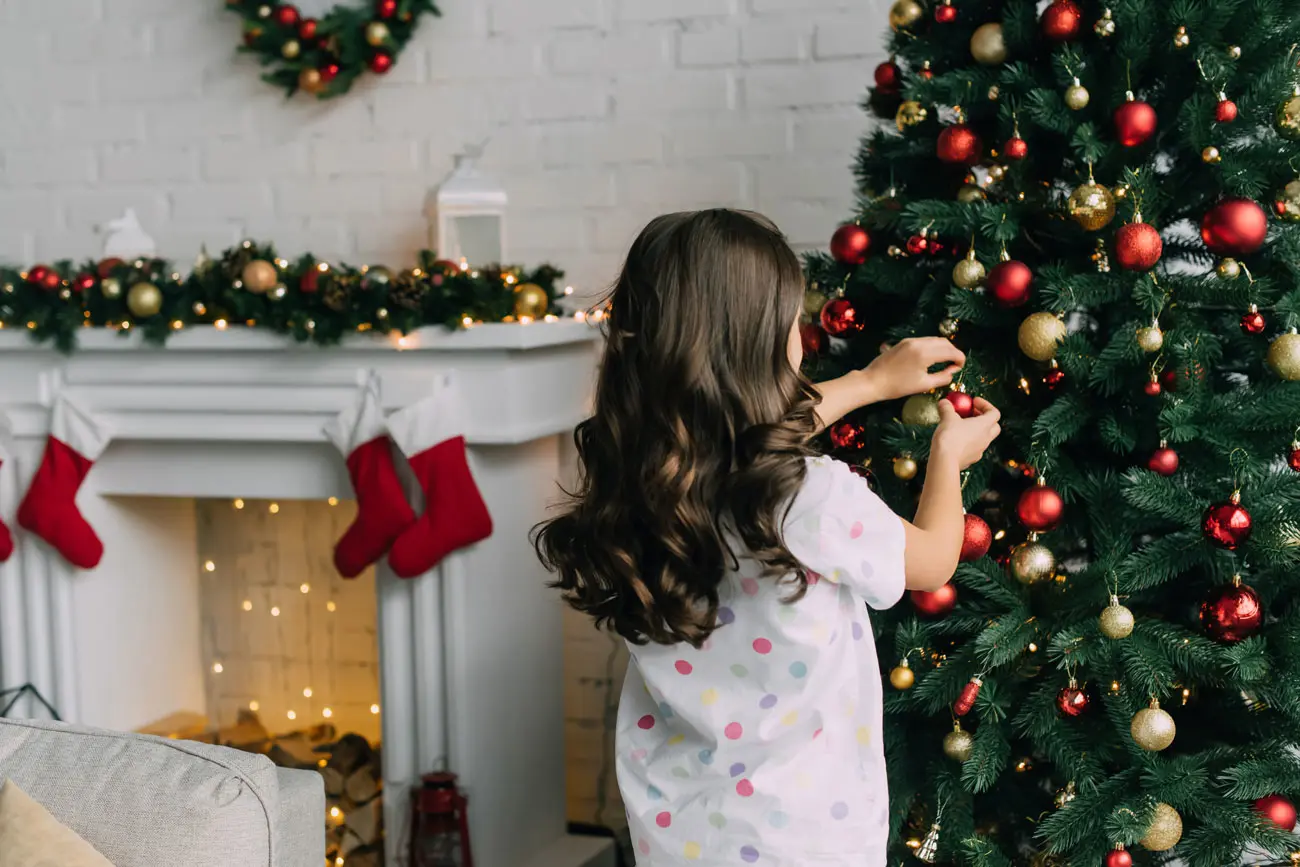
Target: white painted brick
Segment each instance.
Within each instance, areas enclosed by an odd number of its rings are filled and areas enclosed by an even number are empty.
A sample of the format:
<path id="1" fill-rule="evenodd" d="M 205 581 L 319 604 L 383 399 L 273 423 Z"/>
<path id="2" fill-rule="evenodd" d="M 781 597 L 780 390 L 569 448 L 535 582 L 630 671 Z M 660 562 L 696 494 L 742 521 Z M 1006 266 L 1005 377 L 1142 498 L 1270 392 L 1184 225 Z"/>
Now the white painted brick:
<path id="1" fill-rule="evenodd" d="M 814 43 L 814 55 L 819 59 L 868 58 L 885 58 L 884 44 L 885 36 L 881 31 L 879 18 L 860 16 L 850 17 L 842 16 L 834 20 L 817 24 Z"/>
<path id="2" fill-rule="evenodd" d="M 95 228 L 121 216 L 128 209 L 134 209 L 146 231 L 152 234 L 171 223 L 169 203 L 165 193 L 153 187 L 102 187 L 66 193 L 63 197 L 69 226 L 76 229 Z"/>
<path id="3" fill-rule="evenodd" d="M 609 115 L 609 98 L 606 85 L 599 79 L 566 79 L 562 80 L 545 80 L 526 85 L 521 96 L 522 113 L 525 120 L 553 120 L 601 118 Z"/>
<path id="4" fill-rule="evenodd" d="M 479 79 L 494 80 L 510 80 L 531 77 L 541 70 L 540 60 L 544 47 L 537 34 L 523 33 L 495 36 L 487 39 L 441 40 L 427 51 L 431 82 L 454 82 L 463 86 L 465 82 Z"/>
<path id="5" fill-rule="evenodd" d="M 0 98 L 8 113 L 14 106 L 31 105 L 46 109 L 51 105 L 73 103 L 85 104 L 95 102 L 98 87 L 101 83 L 96 69 L 86 65 L 69 63 L 50 65 L 45 58 L 30 59 L 31 66 L 26 65 L 12 73 L 0 74 Z"/>
<path id="6" fill-rule="evenodd" d="M 552 39 L 547 52 L 549 69 L 561 74 L 617 73 L 630 69 L 640 69 L 646 75 L 667 69 L 671 31 L 661 28 L 634 27 L 615 34 L 584 31 L 559 34 Z"/>
<path id="7" fill-rule="evenodd" d="M 33 262 L 48 262 L 63 259 L 81 261 L 98 255 L 102 249 L 102 237 L 87 229 L 53 233 L 39 233 L 33 235 L 32 252 L 29 258 Z"/>
<path id="8" fill-rule="evenodd" d="M 531 210 L 512 212 L 510 230 L 513 238 L 528 246 L 555 249 L 584 249 L 590 246 L 587 242 L 588 232 L 587 221 L 584 216 L 571 210 Z"/>
<path id="9" fill-rule="evenodd" d="M 757 198 L 760 203 L 794 200 L 838 200 L 851 197 L 853 188 L 852 181 L 847 165 L 836 171 L 828 171 L 824 161 L 797 158 L 759 163 L 756 167 L 756 188 Z"/>
<path id="10" fill-rule="evenodd" d="M 617 253 L 625 256 L 636 237 L 652 219 L 665 211 L 662 207 L 634 201 L 629 201 L 626 206 L 607 212 L 602 212 L 594 219 L 593 240 L 595 250 L 602 252 Z"/>
<path id="11" fill-rule="evenodd" d="M 100 18 L 99 0 L 60 0 L 56 9 L 51 9 L 50 4 L 26 2 L 22 0 L 10 0 L 0 4 L 0 21 L 7 25 L 28 25 L 33 24 L 51 27 L 67 21 L 94 21 Z"/>
<path id="12" fill-rule="evenodd" d="M 874 5 L 882 10 L 879 19 L 885 27 L 888 18 L 885 13 L 894 0 L 749 0 L 751 9 L 757 15 L 776 13 L 806 13 L 810 11 L 833 10 L 855 10 L 861 12 L 864 5 L 870 9 Z"/>
<path id="13" fill-rule="evenodd" d="M 416 252 L 427 243 L 425 228 L 422 222 L 410 220 L 405 214 L 393 217 L 378 217 L 358 225 L 355 230 L 357 250 L 363 261 L 383 261 L 405 266 L 414 265 Z"/>
<path id="14" fill-rule="evenodd" d="M 195 222 L 229 218 L 238 219 L 248 214 L 270 209 L 272 205 L 270 186 L 264 182 L 247 182 L 238 184 L 224 183 L 177 187 L 170 192 L 173 220 Z"/>
<path id="15" fill-rule="evenodd" d="M 619 79 L 615 88 L 615 106 L 617 116 L 630 120 L 669 115 L 726 111 L 734 107 L 734 90 L 732 73 L 725 71 L 679 71 L 666 76 L 646 77 L 631 75 Z"/>
<path id="16" fill-rule="evenodd" d="M 861 138 L 869 132 L 872 121 L 856 108 L 824 112 L 800 112 L 793 125 L 793 150 L 799 154 L 822 153 L 841 154 L 847 156 L 856 153 Z"/>
<path id="17" fill-rule="evenodd" d="M 578 209 L 597 207 L 608 207 L 615 204 L 614 191 L 614 171 L 607 169 L 575 169 L 571 170 L 537 171 L 510 178 L 507 188 L 512 208 L 526 209 L 555 209 L 561 201 L 568 207 Z"/>
<path id="18" fill-rule="evenodd" d="M 313 142 L 311 160 L 313 169 L 316 174 L 329 177 L 368 175 L 401 175 L 416 171 L 420 166 L 420 152 L 416 142 L 412 140 L 387 140 L 354 142 L 322 140 Z"/>
<path id="19" fill-rule="evenodd" d="M 143 139 L 144 127 L 141 113 L 137 108 L 118 105 L 90 105 L 73 104 L 55 106 L 51 116 L 52 133 L 62 140 L 75 140 L 89 144 L 106 143 L 139 142 Z"/>
<path id="20" fill-rule="evenodd" d="M 186 64 L 175 64 L 164 73 L 152 61 L 122 61 L 95 65 L 95 76 L 99 93 L 118 102 L 147 102 L 185 97 L 197 99 L 202 94 L 203 67 Z"/>
<path id="21" fill-rule="evenodd" d="M 684 67 L 730 67 L 738 64 L 740 56 L 740 30 L 732 26 L 727 25 L 680 32 L 678 36 L 678 63 Z"/>
<path id="22" fill-rule="evenodd" d="M 581 122 L 549 125 L 543 128 L 539 148 L 542 165 L 547 168 L 581 165 L 646 162 L 655 162 L 663 159 L 665 138 L 662 126 L 634 121 L 609 123 L 597 122 Z"/>
<path id="23" fill-rule="evenodd" d="M 550 29 L 597 28 L 603 24 L 602 0 L 567 0 L 557 3 L 547 3 L 536 0 L 493 0 L 488 4 L 490 33 L 534 32 Z"/>
<path id="24" fill-rule="evenodd" d="M 702 158 L 783 156 L 788 152 L 789 124 L 781 118 L 743 119 L 725 116 L 719 120 L 696 124 L 680 123 L 673 126 L 670 138 L 670 153 L 673 160 L 690 160 Z"/>
<path id="25" fill-rule="evenodd" d="M 851 178 L 846 178 L 844 189 L 846 193 L 842 202 L 834 203 L 787 201 L 767 202 L 759 201 L 758 210 L 774 221 L 786 236 L 793 247 L 801 252 L 812 250 L 825 250 L 835 229 L 849 214 L 852 201 L 851 188 Z"/>
<path id="26" fill-rule="evenodd" d="M 616 0 L 616 18 L 621 21 L 660 21 L 729 16 L 735 12 L 736 0 L 656 0 L 652 3 L 641 0 Z"/>
<path id="27" fill-rule="evenodd" d="M 386 135 L 445 136 L 453 133 L 461 145 L 484 137 L 482 133 L 499 120 L 514 115 L 519 97 L 514 87 L 475 82 L 470 84 L 431 84 L 420 87 L 383 89 L 372 95 L 373 116 L 372 127 Z"/>
<path id="28" fill-rule="evenodd" d="M 185 142 L 227 138 L 249 138 L 252 134 L 254 125 L 251 112 L 238 104 L 225 105 L 220 111 L 204 101 L 185 100 L 178 102 L 163 102 L 150 104 L 142 107 L 146 140 L 167 143 Z"/>
<path id="29" fill-rule="evenodd" d="M 866 93 L 869 70 L 865 64 L 834 63 L 794 69 L 780 67 L 751 69 L 745 73 L 743 85 L 747 107 L 761 109 L 829 105 L 857 105 Z"/>
<path id="30" fill-rule="evenodd" d="M 208 180 L 237 180 L 255 173 L 278 178 L 307 176 L 313 170 L 307 146 L 304 142 L 292 142 L 275 144 L 253 143 L 234 141 L 212 141 L 204 145 L 202 156 L 202 176 Z"/>
<path id="31" fill-rule="evenodd" d="M 61 202 L 44 191 L 28 190 L 6 190 L 3 195 L 4 206 L 0 211 L 0 235 L 6 235 L 15 231 L 28 230 L 42 232 L 57 231 L 63 228 L 64 224 L 61 208 Z"/>
<path id="32" fill-rule="evenodd" d="M 102 22 L 76 22 L 55 30 L 51 52 L 53 59 L 62 62 L 86 63 L 89 58 L 99 62 L 106 60 L 140 59 L 148 55 L 150 46 L 147 27 L 141 22 L 116 23 L 110 24 Z"/>
<path id="33" fill-rule="evenodd" d="M 0 260 L 12 263 L 23 263 L 34 262 L 36 258 L 35 249 L 35 239 L 32 231 L 10 231 L 0 234 Z M 56 257 L 61 258 L 66 257 L 67 253 L 59 252 Z"/>
<path id="34" fill-rule="evenodd" d="M 747 24 L 741 31 L 741 59 L 748 64 L 771 62 L 797 62 L 809 54 L 807 46 L 811 35 L 809 25 L 789 20 L 766 21 L 760 20 Z"/>
<path id="35" fill-rule="evenodd" d="M 101 177 L 106 182 L 115 183 L 191 181 L 198 178 L 198 154 L 196 149 L 187 147 L 147 148 L 131 146 L 125 148 L 109 150 L 101 154 Z"/>
<path id="36" fill-rule="evenodd" d="M 288 216 L 339 216 L 351 214 L 368 216 L 381 213 L 380 200 L 380 186 L 373 179 L 317 179 L 309 182 L 291 181 L 278 182 L 275 187 L 276 212 Z"/>
<path id="37" fill-rule="evenodd" d="M 675 209 L 702 207 L 744 206 L 747 202 L 744 167 L 733 163 L 721 162 L 715 165 L 703 166 L 644 167 L 636 166 L 620 169 L 618 186 L 620 201 L 661 205 Z"/>
<path id="38" fill-rule="evenodd" d="M 16 186 L 32 186 L 58 184 L 77 184 L 95 181 L 97 175 L 95 152 L 87 148 L 72 148 L 55 145 L 32 148 L 6 150 L 3 162 L 5 183 Z"/>

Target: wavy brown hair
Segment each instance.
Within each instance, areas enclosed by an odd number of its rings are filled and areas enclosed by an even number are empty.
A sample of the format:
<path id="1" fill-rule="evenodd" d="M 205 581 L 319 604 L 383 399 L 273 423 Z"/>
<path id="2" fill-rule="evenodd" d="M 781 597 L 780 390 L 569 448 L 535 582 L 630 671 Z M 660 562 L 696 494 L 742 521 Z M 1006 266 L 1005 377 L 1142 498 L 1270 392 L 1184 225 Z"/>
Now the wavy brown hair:
<path id="1" fill-rule="evenodd" d="M 609 300 L 608 338 L 597 387 L 593 417 L 579 425 L 574 436 L 580 460 L 580 480 L 557 514 L 534 529 L 538 557 L 555 573 L 566 602 L 634 643 L 703 643 L 715 628 L 721 579 L 737 559 L 727 540 L 734 539 L 765 566 L 767 576 L 793 574 L 791 599 L 807 591 L 806 575 L 783 541 L 781 525 L 805 474 L 804 460 L 815 425 L 816 391 L 788 360 L 788 340 L 803 303 L 804 283 L 799 260 L 776 227 L 759 215 L 721 209 L 661 216 L 649 224 L 635 241 Z"/>

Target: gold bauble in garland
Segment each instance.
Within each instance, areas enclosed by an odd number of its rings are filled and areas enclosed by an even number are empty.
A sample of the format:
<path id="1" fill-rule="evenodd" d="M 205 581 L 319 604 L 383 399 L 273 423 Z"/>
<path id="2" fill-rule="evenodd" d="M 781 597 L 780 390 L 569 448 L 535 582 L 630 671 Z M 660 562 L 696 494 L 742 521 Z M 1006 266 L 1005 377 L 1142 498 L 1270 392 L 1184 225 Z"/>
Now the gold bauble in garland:
<path id="1" fill-rule="evenodd" d="M 913 479 L 917 474 L 919 470 L 919 466 L 915 460 L 907 455 L 893 459 L 893 470 L 894 474 L 898 479 L 906 481 Z"/>
<path id="2" fill-rule="evenodd" d="M 897 0 L 890 9 L 889 16 L 889 22 L 892 29 L 896 31 L 901 29 L 905 29 L 918 22 L 924 15 L 924 8 L 915 0 Z"/>
<path id="3" fill-rule="evenodd" d="M 104 298 L 109 299 L 116 299 L 121 297 L 122 293 L 122 286 L 120 280 L 114 277 L 107 277 L 102 280 L 100 284 L 100 291 Z"/>
<path id="4" fill-rule="evenodd" d="M 1003 35 L 1003 29 L 1001 23 L 991 22 L 983 25 L 976 29 L 970 40 L 970 51 L 975 60 L 982 64 L 989 65 L 1000 65 L 1006 60 L 1008 55 Z"/>
<path id="5" fill-rule="evenodd" d="M 951 339 L 959 333 L 960 324 L 958 320 L 954 318 L 946 318 L 939 323 L 938 329 L 940 336 Z"/>
<path id="6" fill-rule="evenodd" d="M 1275 212 L 1282 221 L 1289 222 L 1295 222 L 1300 221 L 1300 179 L 1288 183 L 1279 195 L 1275 202 Z"/>
<path id="7" fill-rule="evenodd" d="M 1068 199 L 1068 210 L 1071 216 L 1080 226 L 1089 231 L 1097 231 L 1111 223 L 1115 216 L 1116 210 L 1115 200 L 1110 190 L 1104 186 L 1090 181 L 1075 189 Z"/>
<path id="8" fill-rule="evenodd" d="M 515 289 L 514 304 L 514 315 L 518 318 L 524 318 L 539 319 L 545 316 L 550 307 L 550 299 L 548 293 L 541 287 L 534 284 L 521 284 Z"/>
<path id="9" fill-rule="evenodd" d="M 146 318 L 156 315 L 161 311 L 163 303 L 163 295 L 161 291 L 156 285 L 146 282 L 142 282 L 132 286 L 127 295 L 127 307 L 135 317 Z"/>
<path id="10" fill-rule="evenodd" d="M 1099 629 L 1104 636 L 1113 640 L 1118 640 L 1126 638 L 1134 631 L 1135 619 L 1131 610 L 1119 603 L 1118 597 L 1112 596 L 1109 604 L 1103 611 L 1099 618 Z"/>
<path id="11" fill-rule="evenodd" d="M 389 28 L 382 22 L 376 21 L 372 21 L 365 27 L 365 36 L 367 43 L 373 47 L 381 47 L 387 42 L 390 36 Z"/>
<path id="12" fill-rule="evenodd" d="M 896 689 L 902 691 L 910 689 L 915 684 L 915 676 L 906 658 L 899 663 L 900 664 L 891 670 L 889 678 L 892 686 Z"/>
<path id="13" fill-rule="evenodd" d="M 1275 120 L 1276 127 L 1280 136 L 1290 140 L 1300 140 L 1300 92 L 1295 92 L 1292 96 L 1282 103 L 1277 110 Z"/>
<path id="14" fill-rule="evenodd" d="M 1059 316 L 1045 312 L 1030 314 L 1022 323 L 1018 332 L 1019 347 L 1026 356 L 1037 361 L 1046 362 L 1054 359 L 1059 344 L 1066 336 L 1066 326 Z"/>
<path id="15" fill-rule="evenodd" d="M 1037 541 L 1035 536 L 1031 534 L 1030 540 L 1020 544 L 1013 549 L 1010 559 L 1010 572 L 1022 584 L 1031 585 L 1051 578 L 1057 565 L 1052 551 Z"/>
<path id="16" fill-rule="evenodd" d="M 821 311 L 827 301 L 827 297 L 818 290 L 814 288 L 806 291 L 803 300 L 803 311 L 805 315 L 811 318 L 814 322 L 818 320 Z"/>
<path id="17" fill-rule="evenodd" d="M 962 289 L 974 289 L 982 284 L 986 276 L 986 271 L 983 265 L 975 256 L 972 250 L 968 255 L 954 266 L 952 274 L 953 283 Z"/>
<path id="18" fill-rule="evenodd" d="M 1292 332 L 1277 336 L 1270 345 L 1267 356 L 1268 365 L 1284 380 L 1293 381 L 1300 380 L 1300 334 Z"/>
<path id="19" fill-rule="evenodd" d="M 1239 278 L 1242 272 L 1240 263 L 1234 259 L 1229 257 L 1221 260 L 1216 267 L 1217 274 L 1220 279 L 1229 281 Z"/>
<path id="20" fill-rule="evenodd" d="M 901 103 L 896 115 L 896 125 L 900 132 L 924 122 L 928 116 L 928 111 L 920 102 L 913 100 L 907 100 Z"/>
<path id="21" fill-rule="evenodd" d="M 972 735 L 961 728 L 959 724 L 954 724 L 954 730 L 946 735 L 943 740 L 943 752 L 951 759 L 958 762 L 966 762 L 971 756 L 973 751 L 974 739 Z"/>
<path id="22" fill-rule="evenodd" d="M 324 90 L 325 84 L 323 77 L 320 71 L 314 68 L 305 68 L 299 73 L 298 84 L 299 88 L 306 93 L 313 95 L 318 94 Z"/>
<path id="23" fill-rule="evenodd" d="M 1068 108 L 1075 111 L 1080 111 L 1088 106 L 1090 102 L 1090 92 L 1082 85 L 1077 77 L 1069 88 L 1065 91 L 1064 100 Z"/>
<path id="24" fill-rule="evenodd" d="M 1164 803 L 1157 803 L 1152 823 L 1140 842 L 1143 847 L 1151 851 L 1166 851 L 1177 845 L 1182 837 L 1183 825 L 1180 814 L 1172 807 Z"/>
<path id="25" fill-rule="evenodd" d="M 937 401 L 932 395 L 926 394 L 912 395 L 904 402 L 901 412 L 901 419 L 905 424 L 923 426 L 936 426 L 940 420 L 940 416 Z"/>
<path id="26" fill-rule="evenodd" d="M 264 260 L 256 259 L 247 263 L 242 270 L 241 277 L 245 290 L 257 294 L 263 294 L 274 288 L 279 281 L 278 271 L 273 263 Z"/>
<path id="27" fill-rule="evenodd" d="M 1150 706 L 1137 712 L 1132 719 L 1130 729 L 1133 740 L 1141 748 L 1154 752 L 1164 750 L 1173 743 L 1176 735 L 1176 726 L 1172 717 L 1160 707 L 1157 701 L 1152 700 Z"/>
<path id="28" fill-rule="evenodd" d="M 1164 344 L 1164 335 L 1158 324 L 1153 322 L 1151 326 L 1141 328 L 1136 331 L 1136 340 L 1139 347 L 1146 353 L 1155 353 L 1160 351 Z"/>

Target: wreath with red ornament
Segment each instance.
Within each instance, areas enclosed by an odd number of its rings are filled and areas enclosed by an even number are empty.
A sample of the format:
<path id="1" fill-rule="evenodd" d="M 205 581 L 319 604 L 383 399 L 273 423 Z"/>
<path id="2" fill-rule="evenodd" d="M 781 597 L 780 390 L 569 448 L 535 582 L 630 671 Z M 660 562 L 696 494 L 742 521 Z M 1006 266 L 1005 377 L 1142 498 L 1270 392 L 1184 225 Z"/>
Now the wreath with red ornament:
<path id="1" fill-rule="evenodd" d="M 423 15 L 441 15 L 433 0 L 368 0 L 363 7 L 336 5 L 322 18 L 303 17 L 295 5 L 266 3 L 259 0 L 226 0 L 226 8 L 243 17 L 243 52 L 257 55 L 264 67 L 273 67 L 261 77 L 270 84 L 284 88 L 289 96 L 302 92 L 324 99 L 345 94 L 366 70 L 382 75 L 388 72 L 412 37 Z"/>

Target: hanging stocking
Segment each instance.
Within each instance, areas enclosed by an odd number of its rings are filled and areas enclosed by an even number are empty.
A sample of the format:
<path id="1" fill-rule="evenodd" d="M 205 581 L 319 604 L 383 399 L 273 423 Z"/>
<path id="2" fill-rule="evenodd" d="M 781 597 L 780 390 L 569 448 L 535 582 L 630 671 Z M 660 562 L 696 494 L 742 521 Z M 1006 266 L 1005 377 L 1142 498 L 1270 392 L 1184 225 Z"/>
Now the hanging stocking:
<path id="1" fill-rule="evenodd" d="M 468 466 L 463 433 L 463 417 L 456 385 L 445 377 L 430 397 L 391 416 L 388 425 L 391 435 L 407 458 L 425 496 L 425 513 L 394 544 L 389 555 L 389 564 L 398 576 L 410 579 L 433 568 L 449 553 L 487 538 L 492 532 L 492 520 Z"/>
<path id="2" fill-rule="evenodd" d="M 8 443 L 9 426 L 7 418 L 0 413 L 0 493 L 6 489 L 4 463 L 9 452 L 5 447 Z M 13 538 L 10 530 L 3 520 L 0 520 L 0 563 L 7 561 L 12 555 L 14 548 Z M 7 505 L 0 502 L 0 507 Z"/>
<path id="3" fill-rule="evenodd" d="M 396 471 L 392 454 L 392 443 L 385 431 L 383 415 L 379 403 L 379 383 L 373 373 L 357 395 L 356 402 L 325 427 L 325 434 L 346 458 L 349 475 L 357 500 L 357 516 L 335 547 L 334 560 L 337 571 L 345 578 L 353 578 L 384 555 L 403 532 L 415 522 L 415 516 L 407 500 Z"/>
<path id="4" fill-rule="evenodd" d="M 18 511 L 18 524 L 49 543 L 72 565 L 82 569 L 93 569 L 103 556 L 103 544 L 76 506 L 76 494 L 89 471 L 107 445 L 108 436 L 96 418 L 62 395 L 55 403 L 43 457 Z"/>

